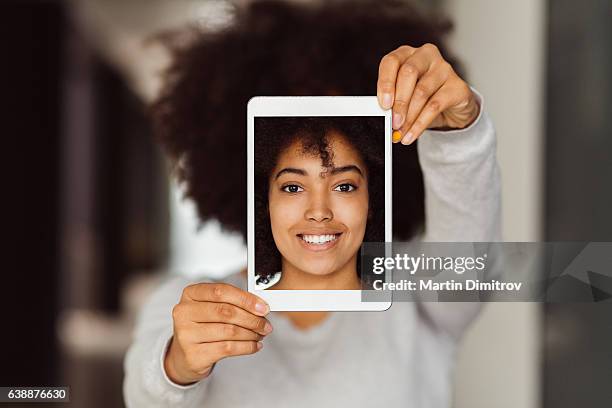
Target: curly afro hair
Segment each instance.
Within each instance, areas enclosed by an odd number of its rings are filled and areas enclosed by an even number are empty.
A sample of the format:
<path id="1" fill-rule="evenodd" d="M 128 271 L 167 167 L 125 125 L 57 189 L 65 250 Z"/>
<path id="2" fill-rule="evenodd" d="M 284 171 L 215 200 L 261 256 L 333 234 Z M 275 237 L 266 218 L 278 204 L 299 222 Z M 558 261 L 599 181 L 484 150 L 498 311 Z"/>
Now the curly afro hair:
<path id="1" fill-rule="evenodd" d="M 318 155 L 321 159 L 322 166 L 330 169 L 334 168 L 333 153 L 329 145 L 329 134 L 334 131 L 341 135 L 360 155 L 366 167 L 366 174 L 368 182 L 369 213 L 363 242 L 384 242 L 384 119 L 379 117 L 267 117 L 255 119 L 255 191 L 255 270 L 264 283 L 272 275 L 281 269 L 281 255 L 274 244 L 268 208 L 269 179 L 281 153 L 299 140 L 303 154 Z"/>
<path id="2" fill-rule="evenodd" d="M 237 11 L 232 26 L 214 33 L 201 33 L 186 46 L 173 46 L 173 64 L 167 72 L 160 96 L 151 107 L 156 133 L 163 146 L 174 161 L 178 179 L 185 186 L 185 195 L 195 201 L 201 222 L 216 218 L 226 230 L 240 232 L 246 240 L 246 105 L 251 96 L 332 95 L 375 95 L 379 64 L 381 57 L 402 45 L 420 46 L 426 43 L 436 44 L 445 58 L 459 71 L 456 60 L 447 54 L 442 39 L 451 27 L 449 22 L 425 17 L 404 1 L 383 0 L 328 1 L 315 6 L 292 4 L 276 1 L 256 1 Z M 424 220 L 424 197 L 423 178 L 418 161 L 416 147 L 397 144 L 393 146 L 393 229 L 395 238 L 408 239 L 423 229 Z"/>

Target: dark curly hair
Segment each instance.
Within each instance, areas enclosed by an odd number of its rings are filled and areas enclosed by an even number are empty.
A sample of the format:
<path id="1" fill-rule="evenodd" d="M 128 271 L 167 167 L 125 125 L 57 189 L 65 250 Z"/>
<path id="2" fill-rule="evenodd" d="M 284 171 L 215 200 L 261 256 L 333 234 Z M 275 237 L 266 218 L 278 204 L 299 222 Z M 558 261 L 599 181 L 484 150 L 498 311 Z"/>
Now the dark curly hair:
<path id="1" fill-rule="evenodd" d="M 217 32 L 200 34 L 187 46 L 174 46 L 173 63 L 167 72 L 160 96 L 151 107 L 157 136 L 176 164 L 177 176 L 186 188 L 186 196 L 195 201 L 201 221 L 216 219 L 226 230 L 240 232 L 246 240 L 246 105 L 251 96 L 306 95 L 376 95 L 378 68 L 381 57 L 402 45 L 420 46 L 426 43 L 436 44 L 445 58 L 460 72 L 457 62 L 448 54 L 441 39 L 450 28 L 449 22 L 425 17 L 404 1 L 383 0 L 325 2 L 316 6 L 292 4 L 276 1 L 256 1 L 237 12 L 232 26 Z M 395 238 L 408 239 L 424 227 L 424 186 L 415 145 L 407 146 L 396 144 L 393 148 L 393 229 Z"/>
<path id="2" fill-rule="evenodd" d="M 268 208 L 269 179 L 281 153 L 291 146 L 294 142 L 300 141 L 302 153 L 320 156 L 323 167 L 334 168 L 333 155 L 329 145 L 329 134 L 335 130 L 358 152 L 365 165 L 368 184 L 369 210 L 364 242 L 384 242 L 384 117 L 267 117 L 255 119 L 255 206 L 255 269 L 263 282 L 270 276 L 281 270 L 281 255 L 274 244 Z"/>

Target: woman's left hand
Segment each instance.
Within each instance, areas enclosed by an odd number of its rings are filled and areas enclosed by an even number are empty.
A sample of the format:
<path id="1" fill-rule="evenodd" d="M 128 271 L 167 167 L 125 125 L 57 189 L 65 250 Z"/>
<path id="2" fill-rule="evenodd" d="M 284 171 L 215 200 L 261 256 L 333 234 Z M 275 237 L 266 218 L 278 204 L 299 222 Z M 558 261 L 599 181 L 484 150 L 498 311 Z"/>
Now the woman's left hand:
<path id="1" fill-rule="evenodd" d="M 457 129 L 469 126 L 478 116 L 480 107 L 471 89 L 455 72 L 450 64 L 444 59 L 435 45 L 426 44 L 418 48 L 402 46 L 386 55 L 380 61 L 377 88 L 378 99 L 382 109 L 393 109 L 393 142 L 412 143 L 428 128 L 452 128 Z"/>

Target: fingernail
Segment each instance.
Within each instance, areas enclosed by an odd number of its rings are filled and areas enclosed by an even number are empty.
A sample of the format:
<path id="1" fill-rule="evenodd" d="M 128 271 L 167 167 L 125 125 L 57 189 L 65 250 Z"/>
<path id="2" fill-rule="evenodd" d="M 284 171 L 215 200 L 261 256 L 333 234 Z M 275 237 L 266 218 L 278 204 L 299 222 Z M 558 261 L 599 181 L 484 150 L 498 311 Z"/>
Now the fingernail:
<path id="1" fill-rule="evenodd" d="M 403 115 L 397 113 L 393 113 L 393 117 L 392 122 L 393 128 L 397 129 L 400 128 L 403 122 Z"/>
<path id="2" fill-rule="evenodd" d="M 266 335 L 270 333 L 273 329 L 270 323 L 266 322 L 266 323 L 263 330 Z"/>
<path id="3" fill-rule="evenodd" d="M 410 145 L 412 142 L 413 136 L 412 132 L 407 132 L 403 139 L 402 140 L 402 144 L 406 145 Z"/>
<path id="4" fill-rule="evenodd" d="M 260 341 L 258 341 L 256 345 L 257 349 L 259 350 L 263 347 L 263 343 Z"/>
<path id="5" fill-rule="evenodd" d="M 393 132 L 392 137 L 392 141 L 395 143 L 400 142 L 398 141 L 402 140 L 402 135 L 400 131 L 397 130 Z"/>
<path id="6" fill-rule="evenodd" d="M 387 109 L 391 108 L 392 104 L 393 97 L 392 96 L 390 93 L 383 93 L 382 98 L 382 103 L 383 109 Z"/>
<path id="7" fill-rule="evenodd" d="M 269 307 L 268 305 L 263 303 L 257 302 L 255 305 L 255 310 L 260 313 L 265 315 L 266 314 L 269 312 Z"/>

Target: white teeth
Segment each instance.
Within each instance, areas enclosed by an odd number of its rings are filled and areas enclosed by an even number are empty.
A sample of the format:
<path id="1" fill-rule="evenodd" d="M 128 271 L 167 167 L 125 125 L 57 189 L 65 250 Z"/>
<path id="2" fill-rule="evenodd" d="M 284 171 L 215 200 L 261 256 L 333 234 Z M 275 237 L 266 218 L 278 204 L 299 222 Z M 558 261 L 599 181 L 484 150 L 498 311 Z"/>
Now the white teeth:
<path id="1" fill-rule="evenodd" d="M 336 235 L 302 235 L 302 239 L 307 242 L 313 244 L 324 244 L 331 241 L 335 240 L 337 238 Z"/>

